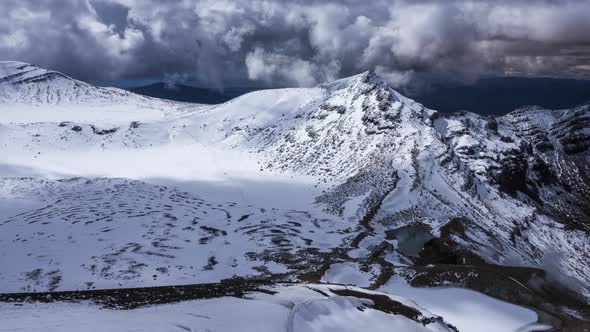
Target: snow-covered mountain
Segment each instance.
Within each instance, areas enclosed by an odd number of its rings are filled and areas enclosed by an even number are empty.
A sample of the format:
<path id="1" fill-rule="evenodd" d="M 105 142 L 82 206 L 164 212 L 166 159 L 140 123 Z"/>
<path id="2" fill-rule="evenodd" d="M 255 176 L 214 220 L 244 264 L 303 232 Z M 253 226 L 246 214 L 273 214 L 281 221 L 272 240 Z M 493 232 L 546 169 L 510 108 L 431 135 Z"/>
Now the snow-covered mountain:
<path id="1" fill-rule="evenodd" d="M 375 289 L 386 288 L 393 276 L 413 282 L 440 268 L 456 278 L 429 278 L 429 285 L 472 285 L 494 267 L 521 266 L 526 277 L 506 276 L 535 294 L 532 282 L 540 268 L 578 291 L 587 302 L 590 298 L 590 104 L 566 110 L 547 110 L 529 106 L 497 118 L 473 113 L 441 114 L 399 94 L 372 72 L 306 89 L 257 90 L 223 104 L 210 106 L 170 102 L 139 96 L 117 89 L 95 87 L 55 72 L 16 62 L 0 62 L 0 209 L 0 260 L 10 263 L 0 265 L 0 292 L 64 290 L 214 282 L 237 276 L 271 277 L 277 280 L 349 283 Z"/>
<path id="2" fill-rule="evenodd" d="M 80 104 L 86 102 L 95 103 L 112 103 L 125 102 L 132 98 L 138 100 L 143 98 L 121 89 L 96 87 L 81 81 L 76 80 L 59 72 L 45 69 L 30 64 L 13 61 L 0 61 L 0 80 L 3 102 L 39 105 Z"/>
<path id="3" fill-rule="evenodd" d="M 145 120 L 158 120 L 172 112 L 180 112 L 188 106 L 186 104 L 156 99 L 137 95 L 124 90 L 115 88 L 97 87 L 72 78 L 58 72 L 45 69 L 26 63 L 11 61 L 0 61 L 0 102 L 3 106 L 3 113 L 4 121 L 27 123 L 31 121 L 43 122 L 48 121 L 66 121 L 79 120 L 83 121 L 104 120 L 126 120 L 138 116 Z"/>

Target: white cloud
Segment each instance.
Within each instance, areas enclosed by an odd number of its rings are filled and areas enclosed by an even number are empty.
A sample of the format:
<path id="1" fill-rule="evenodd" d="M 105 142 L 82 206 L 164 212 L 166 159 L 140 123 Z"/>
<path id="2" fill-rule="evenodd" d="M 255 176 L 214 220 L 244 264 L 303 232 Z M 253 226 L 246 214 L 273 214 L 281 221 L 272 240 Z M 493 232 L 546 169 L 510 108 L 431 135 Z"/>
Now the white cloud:
<path id="1" fill-rule="evenodd" d="M 286 82 L 300 86 L 311 86 L 318 83 L 318 79 L 323 74 L 316 64 L 300 59 L 281 54 L 269 53 L 260 48 L 256 48 L 253 52 L 248 53 L 245 60 L 248 72 L 248 78 L 255 80 L 261 80 L 268 83 L 281 82 Z"/>
<path id="2" fill-rule="evenodd" d="M 0 12 L 9 13 L 0 23 L 0 57 L 32 62 L 60 70 L 83 79 L 128 78 L 135 76 L 161 76 L 179 73 L 216 86 L 247 79 L 282 85 L 309 85 L 325 80 L 350 75 L 376 68 L 397 85 L 422 83 L 432 75 L 460 79 L 472 79 L 481 75 L 513 73 L 528 75 L 588 77 L 588 71 L 579 69 L 590 60 L 590 21 L 586 17 L 590 9 L 590 1 L 566 0 L 557 4 L 547 1 L 466 1 L 430 1 L 378 0 L 367 2 L 344 0 L 304 0 L 293 2 L 273 0 L 170 0 L 165 2 L 153 0 L 63 0 L 58 2 L 29 0 L 5 0 L 0 2 Z M 123 16 L 113 24 L 110 16 Z"/>

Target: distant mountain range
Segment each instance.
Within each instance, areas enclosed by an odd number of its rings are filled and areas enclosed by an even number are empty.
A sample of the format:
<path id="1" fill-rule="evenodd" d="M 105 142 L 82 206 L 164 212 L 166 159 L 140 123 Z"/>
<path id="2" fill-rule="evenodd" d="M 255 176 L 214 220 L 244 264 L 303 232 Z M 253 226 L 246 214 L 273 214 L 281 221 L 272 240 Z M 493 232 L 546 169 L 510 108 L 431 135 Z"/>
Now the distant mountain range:
<path id="1" fill-rule="evenodd" d="M 128 88 L 126 90 L 139 94 L 156 98 L 165 99 L 176 101 L 185 102 L 205 104 L 219 104 L 235 98 L 246 93 L 257 90 L 257 88 L 250 88 L 246 87 L 242 88 L 238 87 L 228 88 L 221 91 L 179 84 L 172 85 L 162 82 L 141 86 Z"/>
<path id="2" fill-rule="evenodd" d="M 559 79 L 551 78 L 498 77 L 482 79 L 473 84 L 438 84 L 427 90 L 408 95 L 428 107 L 446 113 L 461 110 L 466 110 L 482 114 L 488 114 L 501 115 L 506 114 L 524 105 L 535 105 L 550 109 L 566 109 L 590 101 L 590 80 Z"/>
<path id="3" fill-rule="evenodd" d="M 506 77 L 502 78 L 488 78 L 482 79 L 472 84 L 437 84 L 428 89 L 407 94 L 428 107 L 446 113 L 466 110 L 482 114 L 503 115 L 524 105 L 536 105 L 551 109 L 563 109 L 570 108 L 590 100 L 590 81 L 584 80 L 541 78 Z M 255 87 L 232 87 L 219 91 L 180 84 L 171 85 L 161 82 L 142 86 L 125 88 L 130 91 L 142 95 L 176 101 L 206 104 L 219 104 L 249 92 L 259 90 Z"/>

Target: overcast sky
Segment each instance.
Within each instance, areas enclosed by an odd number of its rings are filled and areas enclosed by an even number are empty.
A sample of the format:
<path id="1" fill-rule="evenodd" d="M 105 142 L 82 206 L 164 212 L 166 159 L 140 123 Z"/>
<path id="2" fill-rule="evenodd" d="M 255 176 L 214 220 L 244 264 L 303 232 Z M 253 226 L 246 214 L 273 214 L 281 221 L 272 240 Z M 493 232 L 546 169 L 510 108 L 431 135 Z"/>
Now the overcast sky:
<path id="1" fill-rule="evenodd" d="M 176 81 L 189 80 L 213 87 L 243 85 L 248 82 L 274 86 L 308 86 L 372 69 L 397 86 L 422 86 L 436 80 L 472 80 L 482 76 L 495 75 L 540 76 L 590 78 L 590 0 L 572 1 L 478 1 L 310 0 L 27 0 L 0 0 L 0 59 L 25 61 L 56 70 L 89 82 L 162 77 Z"/>

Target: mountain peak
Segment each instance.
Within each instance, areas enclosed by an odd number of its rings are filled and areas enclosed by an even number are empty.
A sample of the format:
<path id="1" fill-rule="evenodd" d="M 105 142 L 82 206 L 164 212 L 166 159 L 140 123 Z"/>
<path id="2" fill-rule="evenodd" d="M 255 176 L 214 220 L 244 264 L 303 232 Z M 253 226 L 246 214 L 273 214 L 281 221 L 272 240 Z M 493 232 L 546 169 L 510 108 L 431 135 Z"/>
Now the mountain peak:
<path id="1" fill-rule="evenodd" d="M 372 70 L 368 70 L 359 74 L 329 82 L 323 83 L 318 85 L 318 87 L 323 88 L 334 90 L 338 90 L 352 87 L 357 86 L 363 84 L 367 84 L 377 86 L 388 86 L 385 80 L 378 75 Z"/>
<path id="2" fill-rule="evenodd" d="M 0 80 L 5 81 L 10 77 L 18 74 L 25 71 L 30 67 L 30 69 L 37 68 L 27 63 L 15 61 L 0 61 Z"/>
<path id="3" fill-rule="evenodd" d="M 23 62 L 19 61 L 9 61 L 4 60 L 0 61 L 0 66 L 16 66 L 14 67 L 21 66 L 30 66 L 30 64 L 28 63 Z"/>
<path id="4" fill-rule="evenodd" d="M 0 61 L 0 102 L 23 104 L 35 104 L 39 105 L 46 104 L 79 103 L 83 102 L 92 103 L 104 102 L 115 103 L 121 102 L 121 98 L 128 98 L 132 93 L 113 88 L 100 88 L 68 76 L 60 72 L 46 69 L 28 63 L 15 61 Z"/>
<path id="5" fill-rule="evenodd" d="M 372 84 L 387 84 L 386 81 L 372 70 L 368 70 L 359 75 L 359 81 L 360 79 L 363 83 Z"/>
<path id="6" fill-rule="evenodd" d="M 71 80 L 73 79 L 62 73 L 42 68 L 28 63 L 16 61 L 0 61 L 0 83 L 6 83 L 19 84 L 33 82 L 37 82 L 59 77 Z"/>

